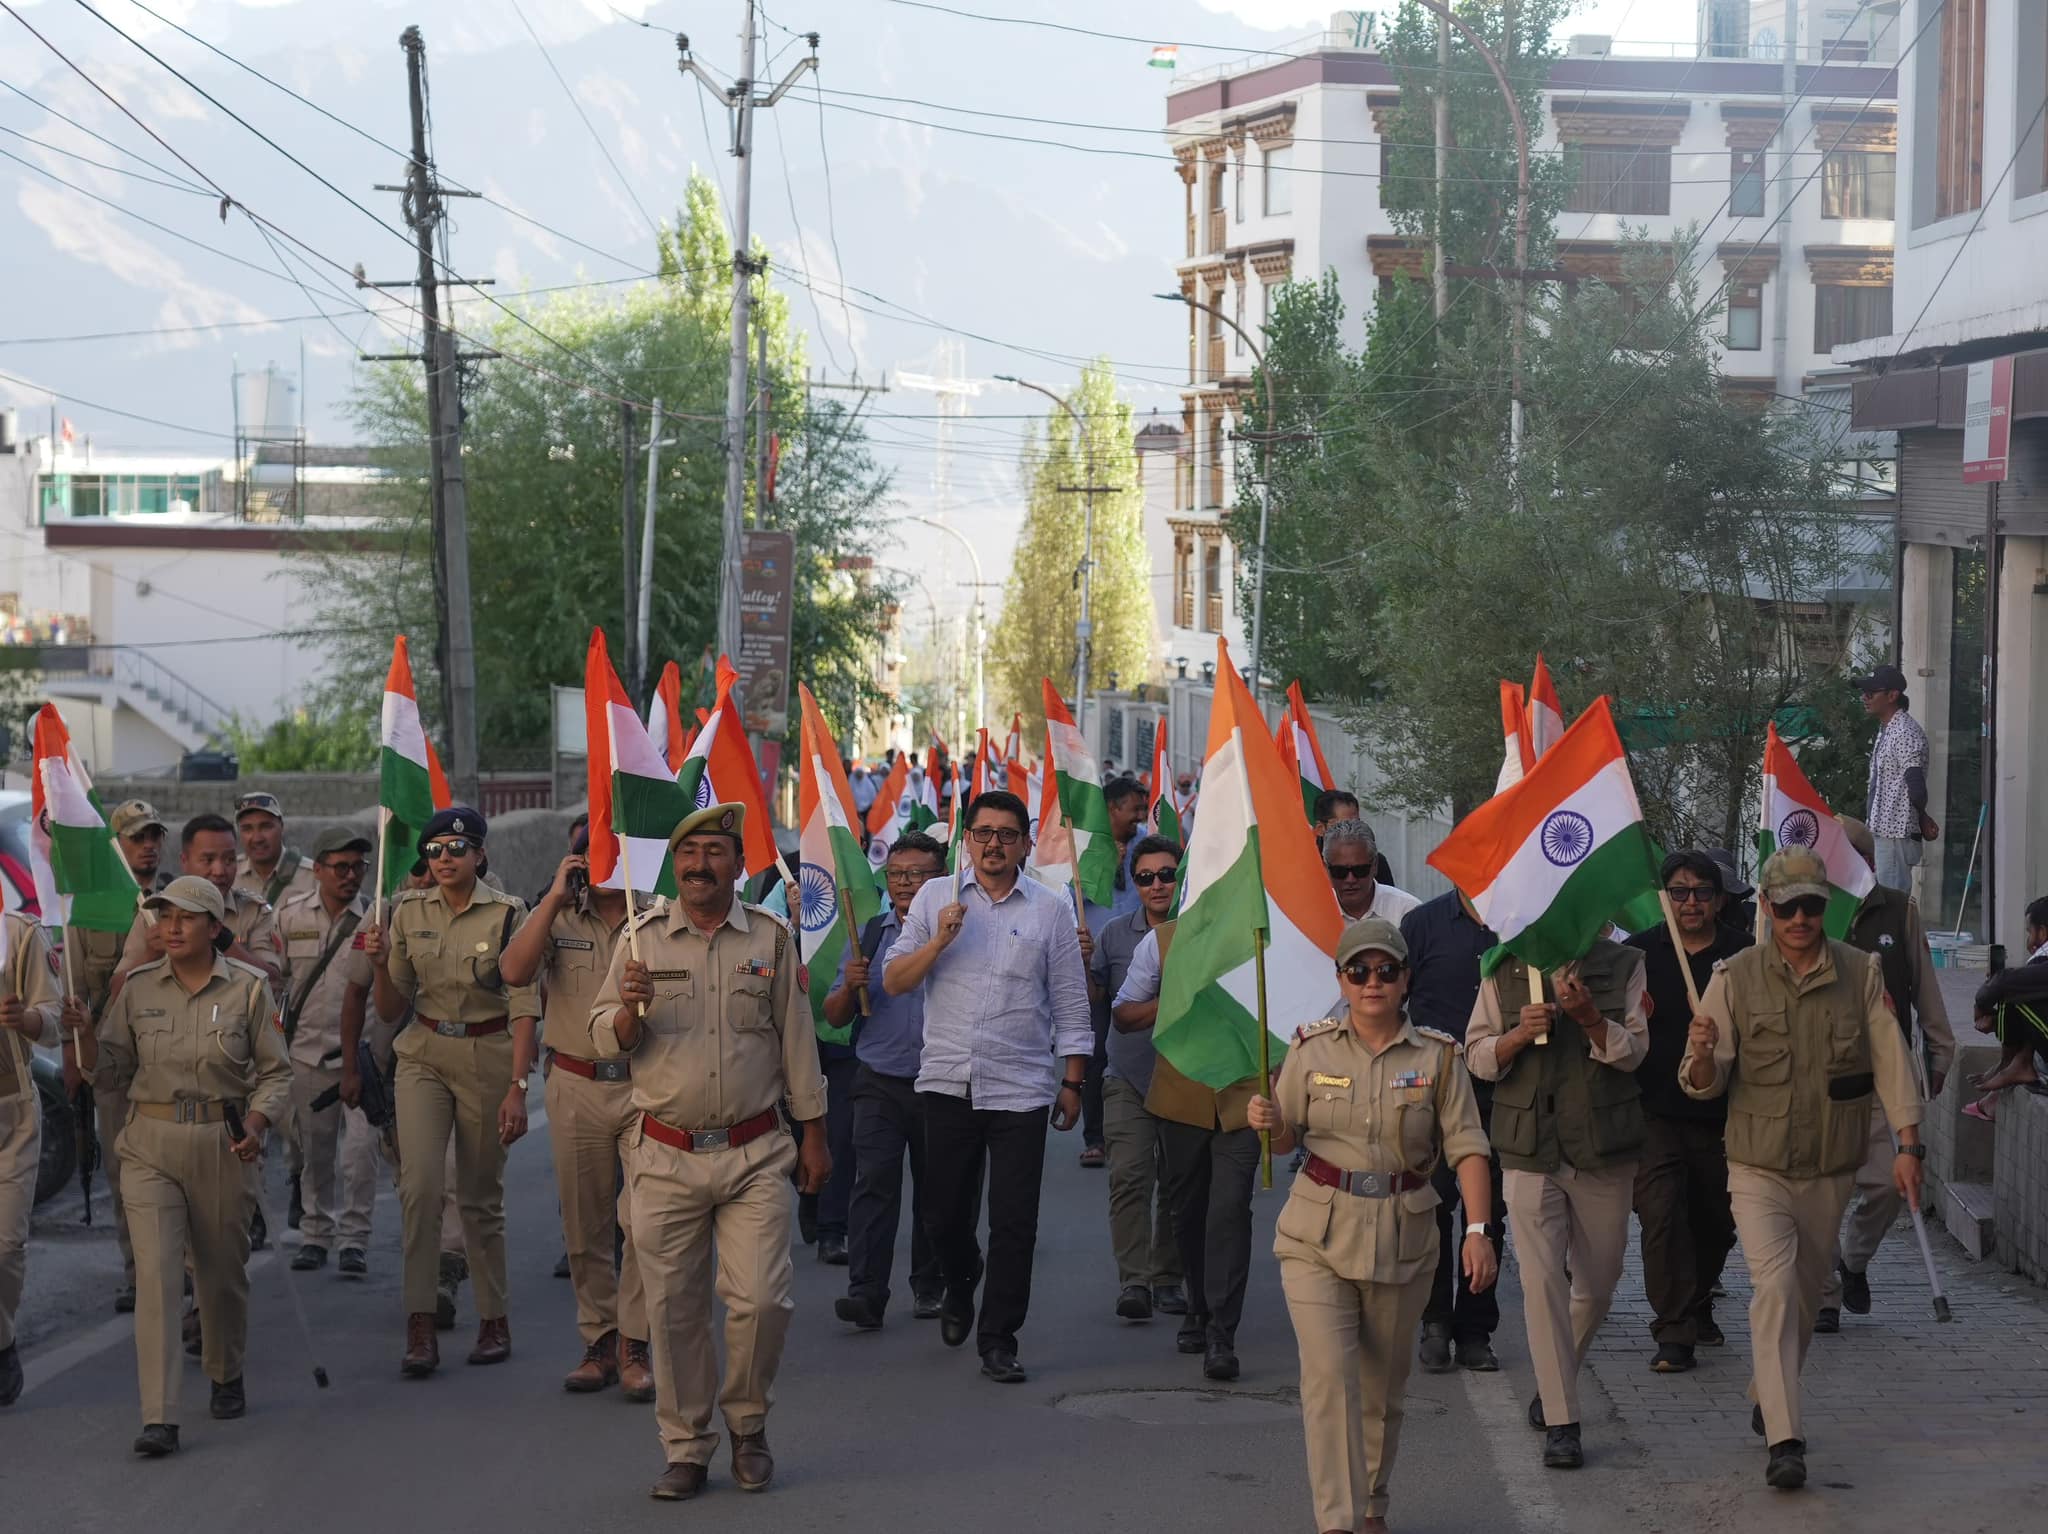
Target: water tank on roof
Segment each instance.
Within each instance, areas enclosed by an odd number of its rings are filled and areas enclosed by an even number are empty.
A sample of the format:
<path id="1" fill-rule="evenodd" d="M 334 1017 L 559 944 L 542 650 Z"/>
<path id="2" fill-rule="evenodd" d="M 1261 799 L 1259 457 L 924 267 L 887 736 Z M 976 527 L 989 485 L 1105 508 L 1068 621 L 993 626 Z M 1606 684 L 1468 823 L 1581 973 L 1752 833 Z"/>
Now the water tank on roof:
<path id="1" fill-rule="evenodd" d="M 1567 53 L 1574 57 L 1607 57 L 1612 53 L 1613 37 L 1606 34 L 1576 34 L 1571 37 Z"/>
<path id="2" fill-rule="evenodd" d="M 294 376 L 270 364 L 259 370 L 242 373 L 239 378 L 242 429 L 246 436 L 256 439 L 288 439 L 294 437 L 298 430 L 297 385 Z"/>

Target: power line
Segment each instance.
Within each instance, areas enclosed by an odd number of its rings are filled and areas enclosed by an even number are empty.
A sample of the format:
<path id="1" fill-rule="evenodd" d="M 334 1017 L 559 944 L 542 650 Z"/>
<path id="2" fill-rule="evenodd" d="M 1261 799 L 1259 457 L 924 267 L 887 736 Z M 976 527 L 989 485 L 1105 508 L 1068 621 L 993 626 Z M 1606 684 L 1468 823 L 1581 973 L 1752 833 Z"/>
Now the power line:
<path id="1" fill-rule="evenodd" d="M 196 187 L 182 180 L 175 181 L 144 175 L 138 172 L 96 160 L 72 150 L 67 149 L 1 124 L 0 131 L 49 152 L 65 156 L 97 169 L 163 188 L 203 197 L 211 195 L 204 188 Z"/>
<path id="2" fill-rule="evenodd" d="M 834 368 L 842 368 L 837 351 L 826 331 L 818 294 L 809 284 L 809 269 L 802 225 L 797 210 L 786 143 L 780 129 L 780 117 L 771 113 L 771 121 L 778 141 L 778 158 L 783 177 L 788 208 L 797 247 L 798 262 L 810 300 L 820 339 L 825 344 Z"/>
<path id="3" fill-rule="evenodd" d="M 34 106 L 56 120 L 63 122 L 96 141 L 149 167 L 160 175 L 177 180 L 183 180 L 177 173 L 99 133 L 86 125 L 48 105 L 21 88 L 5 80 L 0 80 L 0 88 L 4 88 Z M 195 183 L 186 182 L 195 191 L 206 190 Z"/>
<path id="4" fill-rule="evenodd" d="M 823 165 L 828 237 L 837 276 L 843 283 L 846 273 L 836 230 L 834 182 L 824 118 L 824 104 L 819 83 L 814 72 L 813 93 L 818 110 L 817 123 L 821 161 Z M 852 322 L 842 294 L 841 302 L 842 320 L 847 330 L 849 347 L 854 349 L 856 368 L 859 360 L 852 336 Z"/>
<path id="5" fill-rule="evenodd" d="M 886 0 L 892 4 L 992 24 L 1036 28 L 1099 39 L 1153 46 L 1167 45 L 1192 50 L 1278 58 L 1293 58 L 1299 55 L 1236 44 L 1224 45 L 1115 33 L 1034 18 L 997 15 L 976 12 L 923 0 Z"/>
<path id="6" fill-rule="evenodd" d="M 557 66 L 550 51 L 541 40 L 517 0 L 510 0 L 513 9 L 595 145 L 629 199 L 658 240 L 662 232 L 661 227 L 648 213 Z"/>

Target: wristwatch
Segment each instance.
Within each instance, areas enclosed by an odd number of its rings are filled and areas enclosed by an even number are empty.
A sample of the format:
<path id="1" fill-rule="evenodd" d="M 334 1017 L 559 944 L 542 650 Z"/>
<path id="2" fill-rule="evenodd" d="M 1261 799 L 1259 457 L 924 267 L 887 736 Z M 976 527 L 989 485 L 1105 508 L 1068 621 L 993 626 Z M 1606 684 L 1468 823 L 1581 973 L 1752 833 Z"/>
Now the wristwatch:
<path id="1" fill-rule="evenodd" d="M 1924 1144 L 1899 1145 L 1899 1153 L 1924 1161 L 1928 1150 Z"/>
<path id="2" fill-rule="evenodd" d="M 1063 1078 L 1060 1084 L 1060 1090 L 1073 1090 L 1078 1093 L 1084 1090 L 1085 1083 L 1081 1081 L 1076 1081 Z"/>
<path id="3" fill-rule="evenodd" d="M 1475 1235 L 1491 1238 L 1493 1234 L 1493 1229 L 1489 1224 L 1479 1223 L 1468 1223 L 1465 1228 L 1464 1235 L 1468 1238 Z"/>

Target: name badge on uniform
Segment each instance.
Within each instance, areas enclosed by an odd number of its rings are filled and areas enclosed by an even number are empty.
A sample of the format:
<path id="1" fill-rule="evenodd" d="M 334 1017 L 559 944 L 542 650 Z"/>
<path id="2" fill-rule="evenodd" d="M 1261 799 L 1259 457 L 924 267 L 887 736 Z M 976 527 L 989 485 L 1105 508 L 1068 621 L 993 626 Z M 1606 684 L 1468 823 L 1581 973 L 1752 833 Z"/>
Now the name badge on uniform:
<path id="1" fill-rule="evenodd" d="M 1397 1090 L 1427 1087 L 1433 1085 L 1433 1078 L 1421 1071 L 1409 1071 L 1398 1074 L 1391 1085 Z"/>
<path id="2" fill-rule="evenodd" d="M 140 1018 L 153 1018 L 162 1017 L 167 1015 L 166 1009 L 158 1007 L 145 1007 L 136 1009 L 136 1015 Z"/>
<path id="3" fill-rule="evenodd" d="M 556 938 L 553 946 L 564 949 L 588 951 L 594 949 L 594 944 L 591 940 L 576 938 Z"/>
<path id="4" fill-rule="evenodd" d="M 649 981 L 668 980 L 686 980 L 690 978 L 691 971 L 683 967 L 680 969 L 655 969 L 649 971 Z"/>
<path id="5" fill-rule="evenodd" d="M 735 972 L 757 978 L 772 979 L 776 973 L 776 967 L 771 963 L 759 960 L 746 960 L 735 965 Z"/>
<path id="6" fill-rule="evenodd" d="M 317 942 L 321 936 L 317 929 L 304 929 L 306 930 L 288 931 L 285 935 L 286 942 L 305 941 Z"/>
<path id="7" fill-rule="evenodd" d="M 1353 1083 L 1349 1075 L 1339 1076 L 1316 1072 L 1311 1074 L 1311 1085 L 1317 1087 L 1350 1088 Z"/>

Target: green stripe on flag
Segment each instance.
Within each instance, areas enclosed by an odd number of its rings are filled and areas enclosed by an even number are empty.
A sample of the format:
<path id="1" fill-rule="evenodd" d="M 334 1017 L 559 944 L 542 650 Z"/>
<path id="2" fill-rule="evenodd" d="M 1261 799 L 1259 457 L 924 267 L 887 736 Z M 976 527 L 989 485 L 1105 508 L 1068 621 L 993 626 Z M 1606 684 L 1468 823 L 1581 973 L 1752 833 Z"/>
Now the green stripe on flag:
<path id="1" fill-rule="evenodd" d="M 1258 832 L 1253 827 L 1238 857 L 1179 917 L 1164 969 L 1154 1040 L 1158 1053 L 1187 1077 L 1218 1090 L 1258 1074 L 1260 1057 L 1259 1019 L 1220 982 L 1237 971 L 1249 971 L 1256 958 L 1256 935 L 1269 920 L 1260 864 Z M 1278 1070 L 1277 1050 L 1271 1064 Z"/>
<path id="2" fill-rule="evenodd" d="M 58 890 L 71 896 L 69 925 L 124 934 L 134 925 L 139 889 L 108 828 L 73 826 L 52 822 L 49 827 L 51 870 Z"/>
<path id="3" fill-rule="evenodd" d="M 1559 888 L 1548 907 L 1534 921 L 1482 957 L 1482 975 L 1490 975 L 1510 953 L 1545 971 L 1553 971 L 1582 956 L 1620 910 L 1647 894 L 1654 899 L 1656 870 L 1651 839 L 1639 821 L 1618 832 L 1587 855 Z"/>

